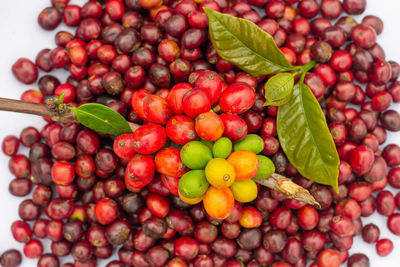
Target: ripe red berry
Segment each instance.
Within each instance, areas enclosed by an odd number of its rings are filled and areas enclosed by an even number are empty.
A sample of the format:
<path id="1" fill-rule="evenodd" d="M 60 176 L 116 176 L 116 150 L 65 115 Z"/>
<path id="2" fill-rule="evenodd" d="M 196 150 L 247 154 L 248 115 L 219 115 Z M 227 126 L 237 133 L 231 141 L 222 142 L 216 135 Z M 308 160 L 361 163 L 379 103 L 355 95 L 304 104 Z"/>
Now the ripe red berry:
<path id="1" fill-rule="evenodd" d="M 95 210 L 95 215 L 98 222 L 104 225 L 110 224 L 110 223 L 114 221 L 117 216 L 118 211 L 118 207 L 117 203 L 113 200 L 108 198 L 105 198 L 100 200 L 96 203 Z"/>
<path id="2" fill-rule="evenodd" d="M 56 161 L 53 165 L 51 169 L 51 175 L 54 183 L 61 185 L 70 185 L 74 181 L 75 175 L 75 171 L 74 167 L 70 162 L 64 161 Z"/>

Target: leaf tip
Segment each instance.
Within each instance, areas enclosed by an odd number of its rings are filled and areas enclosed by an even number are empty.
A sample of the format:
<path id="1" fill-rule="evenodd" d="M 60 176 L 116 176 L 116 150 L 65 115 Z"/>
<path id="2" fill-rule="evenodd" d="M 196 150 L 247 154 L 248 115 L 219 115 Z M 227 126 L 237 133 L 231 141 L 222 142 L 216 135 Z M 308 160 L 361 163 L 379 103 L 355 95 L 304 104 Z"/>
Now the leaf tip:
<path id="1" fill-rule="evenodd" d="M 203 11 L 208 15 L 206 16 L 210 16 L 210 14 L 214 11 L 206 7 L 203 7 Z"/>
<path id="2" fill-rule="evenodd" d="M 334 190 L 336 193 L 337 194 L 339 194 L 338 181 L 337 179 L 336 179 L 334 184 L 331 185 Z"/>

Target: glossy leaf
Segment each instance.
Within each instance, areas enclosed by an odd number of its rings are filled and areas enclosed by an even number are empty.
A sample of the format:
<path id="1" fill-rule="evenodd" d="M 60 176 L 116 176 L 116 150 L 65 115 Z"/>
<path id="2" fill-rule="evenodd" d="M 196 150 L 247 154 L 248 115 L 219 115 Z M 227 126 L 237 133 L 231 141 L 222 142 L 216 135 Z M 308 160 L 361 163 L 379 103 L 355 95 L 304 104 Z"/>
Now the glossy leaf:
<path id="1" fill-rule="evenodd" d="M 292 92 L 294 85 L 294 74 L 290 73 L 282 73 L 274 76 L 269 79 L 264 86 L 265 90 L 265 97 L 266 101 L 264 105 L 267 106 L 267 105 L 274 106 L 278 106 L 282 105 L 286 103 L 290 100 Z"/>
<path id="2" fill-rule="evenodd" d="M 277 119 L 277 131 L 281 145 L 288 159 L 301 175 L 313 181 L 323 184 L 330 185 L 338 192 L 338 177 L 339 157 L 333 140 L 326 122 L 325 117 L 317 100 L 316 100 L 309 87 L 300 82 L 294 86 L 292 96 L 289 102 L 279 107 Z"/>
<path id="3" fill-rule="evenodd" d="M 128 123 L 122 115 L 110 108 L 104 105 L 93 103 L 84 104 L 76 108 L 71 108 L 75 113 L 78 120 L 81 124 L 93 130 L 104 133 L 115 135 L 119 135 L 132 132 L 130 128 Z"/>
<path id="4" fill-rule="evenodd" d="M 272 36 L 262 30 L 255 24 L 249 21 L 229 15 L 220 13 L 211 9 L 203 8 L 209 19 L 209 32 L 212 43 L 218 54 L 222 58 L 235 65 L 254 77 L 291 70 L 294 68 L 276 45 Z"/>

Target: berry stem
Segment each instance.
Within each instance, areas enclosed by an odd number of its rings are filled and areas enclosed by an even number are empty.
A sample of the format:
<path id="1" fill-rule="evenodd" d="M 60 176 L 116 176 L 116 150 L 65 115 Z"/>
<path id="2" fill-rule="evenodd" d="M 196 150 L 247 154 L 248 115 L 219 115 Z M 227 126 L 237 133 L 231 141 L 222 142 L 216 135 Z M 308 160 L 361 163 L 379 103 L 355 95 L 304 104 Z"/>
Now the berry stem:
<path id="1" fill-rule="evenodd" d="M 41 104 L 23 101 L 4 98 L 0 98 L 0 110 L 37 115 L 49 118 L 56 122 L 71 123 L 79 123 L 73 111 L 69 109 L 70 105 L 68 104 L 59 104 L 58 99 L 47 99 L 45 104 Z M 297 185 L 288 178 L 275 173 L 268 178 L 260 180 L 254 180 L 259 184 L 283 193 L 288 197 L 304 202 L 311 205 L 320 205 L 307 190 Z M 128 122 L 133 133 L 137 129 L 142 125 Z"/>
<path id="2" fill-rule="evenodd" d="M 295 199 L 306 203 L 311 205 L 315 205 L 320 206 L 319 204 L 309 192 L 309 191 L 302 187 L 296 184 L 290 179 L 286 177 L 276 173 L 274 173 L 269 177 L 265 179 L 254 179 L 255 182 L 261 185 L 280 192 L 284 194 L 289 198 Z"/>

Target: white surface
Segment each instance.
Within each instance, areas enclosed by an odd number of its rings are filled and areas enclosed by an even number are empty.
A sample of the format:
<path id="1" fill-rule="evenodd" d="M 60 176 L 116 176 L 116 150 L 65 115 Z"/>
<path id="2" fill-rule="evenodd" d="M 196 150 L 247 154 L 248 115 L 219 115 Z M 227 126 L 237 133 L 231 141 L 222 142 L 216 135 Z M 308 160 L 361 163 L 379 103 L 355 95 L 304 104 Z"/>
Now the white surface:
<path id="1" fill-rule="evenodd" d="M 45 7 L 49 5 L 50 0 L 13 0 L 3 4 L 0 11 L 0 96 L 9 98 L 18 99 L 26 89 L 37 89 L 36 85 L 27 86 L 17 82 L 11 73 L 11 65 L 21 56 L 34 60 L 38 51 L 46 47 L 51 48 L 55 47 L 54 40 L 54 35 L 59 29 L 66 29 L 64 25 L 51 32 L 46 32 L 39 27 L 36 21 L 39 12 Z M 378 41 L 385 50 L 387 58 L 400 62 L 400 37 L 399 33 L 400 17 L 398 13 L 400 9 L 400 1 L 394 0 L 368 0 L 368 7 L 365 14 L 372 14 L 380 16 L 384 21 L 385 25 L 384 32 L 379 36 Z M 1 209 L 0 230 L 0 253 L 9 248 L 16 248 L 22 251 L 23 245 L 13 240 L 10 230 L 10 226 L 13 221 L 18 219 L 18 204 L 23 200 L 10 195 L 8 191 L 9 181 L 13 178 L 8 169 L 8 158 L 0 152 L 0 205 Z M 387 230 L 385 217 L 374 215 L 363 219 L 364 224 L 373 222 L 381 227 L 381 237 L 387 237 L 393 240 L 395 248 L 391 255 L 385 258 L 380 257 L 376 254 L 374 245 L 368 245 L 362 241 L 360 237 L 356 238 L 351 252 L 362 252 L 368 255 L 371 261 L 371 266 L 377 266 L 396 267 L 400 266 L 400 238 L 393 235 Z M 0 112 L 0 140 L 11 133 L 18 136 L 22 128 L 33 125 L 39 129 L 45 124 L 41 118 L 33 116 L 16 114 L 4 112 Z M 389 134 L 388 142 L 400 143 L 400 134 Z M 24 259 L 22 266 L 36 266 L 36 261 Z M 57 75 L 63 83 L 66 74 Z M 49 252 L 48 243 L 44 251 Z M 82 3 L 85 1 L 81 0 L 72 3 Z M 362 16 L 356 19 L 361 21 Z M 19 150 L 26 153 L 25 149 Z"/>

